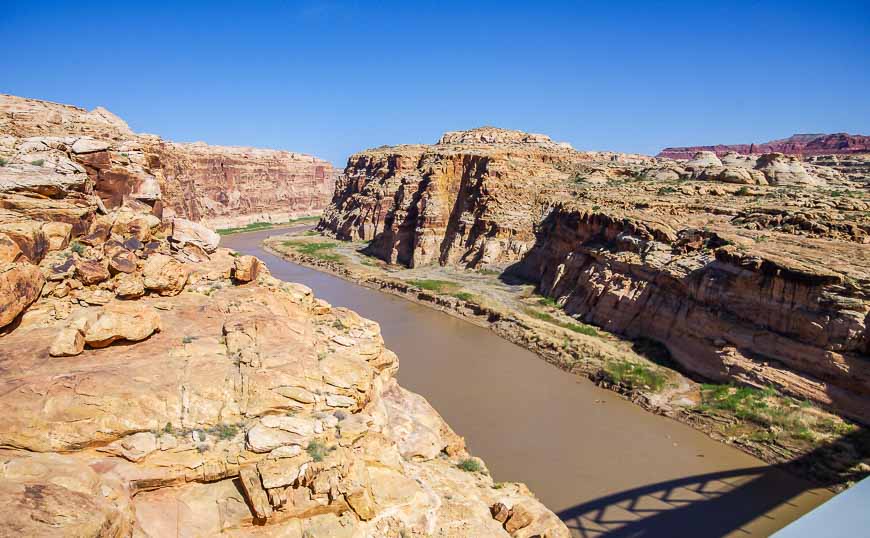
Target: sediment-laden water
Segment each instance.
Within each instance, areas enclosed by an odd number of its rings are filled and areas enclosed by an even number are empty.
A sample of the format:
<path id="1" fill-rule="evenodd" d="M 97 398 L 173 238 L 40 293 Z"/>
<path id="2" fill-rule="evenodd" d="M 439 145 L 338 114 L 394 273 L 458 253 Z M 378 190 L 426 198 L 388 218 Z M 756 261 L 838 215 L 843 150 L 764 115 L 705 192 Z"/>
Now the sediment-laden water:
<path id="1" fill-rule="evenodd" d="M 222 245 L 263 259 L 275 277 L 311 286 L 317 296 L 337 306 L 345 306 L 380 323 L 386 345 L 400 356 L 399 380 L 404 387 L 424 395 L 459 434 L 465 436 L 470 452 L 484 459 L 496 480 L 524 482 L 580 536 L 766 536 L 831 497 L 830 493 L 675 421 L 649 413 L 584 379 L 562 371 L 486 329 L 392 295 L 384 294 L 281 259 L 263 250 L 261 240 L 287 230 L 268 230 L 224 237 Z"/>

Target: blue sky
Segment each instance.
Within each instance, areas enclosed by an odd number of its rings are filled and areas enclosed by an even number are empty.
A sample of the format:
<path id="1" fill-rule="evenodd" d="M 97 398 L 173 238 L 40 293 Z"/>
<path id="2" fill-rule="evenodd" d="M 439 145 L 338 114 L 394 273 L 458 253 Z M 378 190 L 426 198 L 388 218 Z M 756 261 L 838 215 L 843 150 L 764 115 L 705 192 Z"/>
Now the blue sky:
<path id="1" fill-rule="evenodd" d="M 155 133 L 172 140 L 270 147 L 312 153 L 342 165 L 351 152 L 383 144 L 434 142 L 443 131 L 491 125 L 545 133 L 580 148 L 655 153 L 663 146 L 761 141 L 801 132 L 870 132 L 870 2 L 680 2 L 261 2 L 69 2 L 4 0 L 0 6 L 0 91 L 91 108 L 101 104 L 124 118 L 135 131 Z"/>

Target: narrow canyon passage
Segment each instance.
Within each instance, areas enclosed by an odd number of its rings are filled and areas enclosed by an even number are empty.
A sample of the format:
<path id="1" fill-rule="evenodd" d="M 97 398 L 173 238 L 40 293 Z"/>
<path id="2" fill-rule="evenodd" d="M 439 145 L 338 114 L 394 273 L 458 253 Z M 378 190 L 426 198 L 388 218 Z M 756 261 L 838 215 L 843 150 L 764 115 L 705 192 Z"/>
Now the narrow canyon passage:
<path id="1" fill-rule="evenodd" d="M 555 368 L 528 351 L 501 339 L 490 331 L 411 302 L 379 292 L 283 260 L 261 249 L 261 240 L 287 230 L 268 230 L 224 237 L 221 245 L 263 259 L 276 277 L 310 286 L 317 296 L 337 306 L 345 306 L 380 323 L 387 346 L 398 354 L 401 364 L 398 377 L 404 387 L 424 395 L 458 433 L 466 438 L 470 452 L 484 459 L 496 480 L 523 482 L 579 536 L 766 536 L 828 499 L 832 494 L 679 423 L 650 413 L 587 381 Z"/>

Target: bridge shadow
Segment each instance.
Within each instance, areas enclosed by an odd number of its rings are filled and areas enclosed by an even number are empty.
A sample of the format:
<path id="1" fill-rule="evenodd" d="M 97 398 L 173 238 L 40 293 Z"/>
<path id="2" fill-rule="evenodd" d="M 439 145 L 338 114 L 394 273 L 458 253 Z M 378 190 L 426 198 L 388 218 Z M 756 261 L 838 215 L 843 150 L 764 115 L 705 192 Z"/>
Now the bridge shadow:
<path id="1" fill-rule="evenodd" d="M 863 428 L 787 463 L 709 473 L 651 484 L 592 500 L 557 513 L 575 536 L 621 538 L 626 537 L 718 537 L 732 535 L 751 534 L 742 527 L 760 517 L 774 518 L 768 513 L 784 504 L 794 504 L 793 499 L 811 489 L 834 486 L 845 480 L 861 480 L 867 473 L 849 474 L 845 472 L 826 480 L 812 481 L 797 478 L 793 473 L 819 465 L 819 458 L 830 458 L 832 445 L 846 443 L 864 446 L 863 457 L 869 456 L 865 446 L 868 432 Z"/>

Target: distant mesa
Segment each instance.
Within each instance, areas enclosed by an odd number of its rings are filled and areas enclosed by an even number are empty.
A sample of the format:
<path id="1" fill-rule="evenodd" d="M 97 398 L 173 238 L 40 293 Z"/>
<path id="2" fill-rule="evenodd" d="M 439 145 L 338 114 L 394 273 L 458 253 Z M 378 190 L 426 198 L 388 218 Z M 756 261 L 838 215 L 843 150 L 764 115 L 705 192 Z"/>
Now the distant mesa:
<path id="1" fill-rule="evenodd" d="M 438 145 L 462 144 L 467 145 L 479 144 L 492 145 L 503 145 L 516 144 L 558 147 L 570 149 L 570 144 L 563 142 L 555 142 L 547 135 L 487 126 L 483 126 L 469 130 L 445 132 L 438 141 Z"/>
<path id="2" fill-rule="evenodd" d="M 697 152 L 704 151 L 714 152 L 719 157 L 731 152 L 746 154 L 780 153 L 788 155 L 814 156 L 823 155 L 843 155 L 861 153 L 870 153 L 870 136 L 844 133 L 824 134 L 811 133 L 809 134 L 795 134 L 787 138 L 760 143 L 702 146 L 672 147 L 665 148 L 656 156 L 677 159 L 692 159 Z"/>

